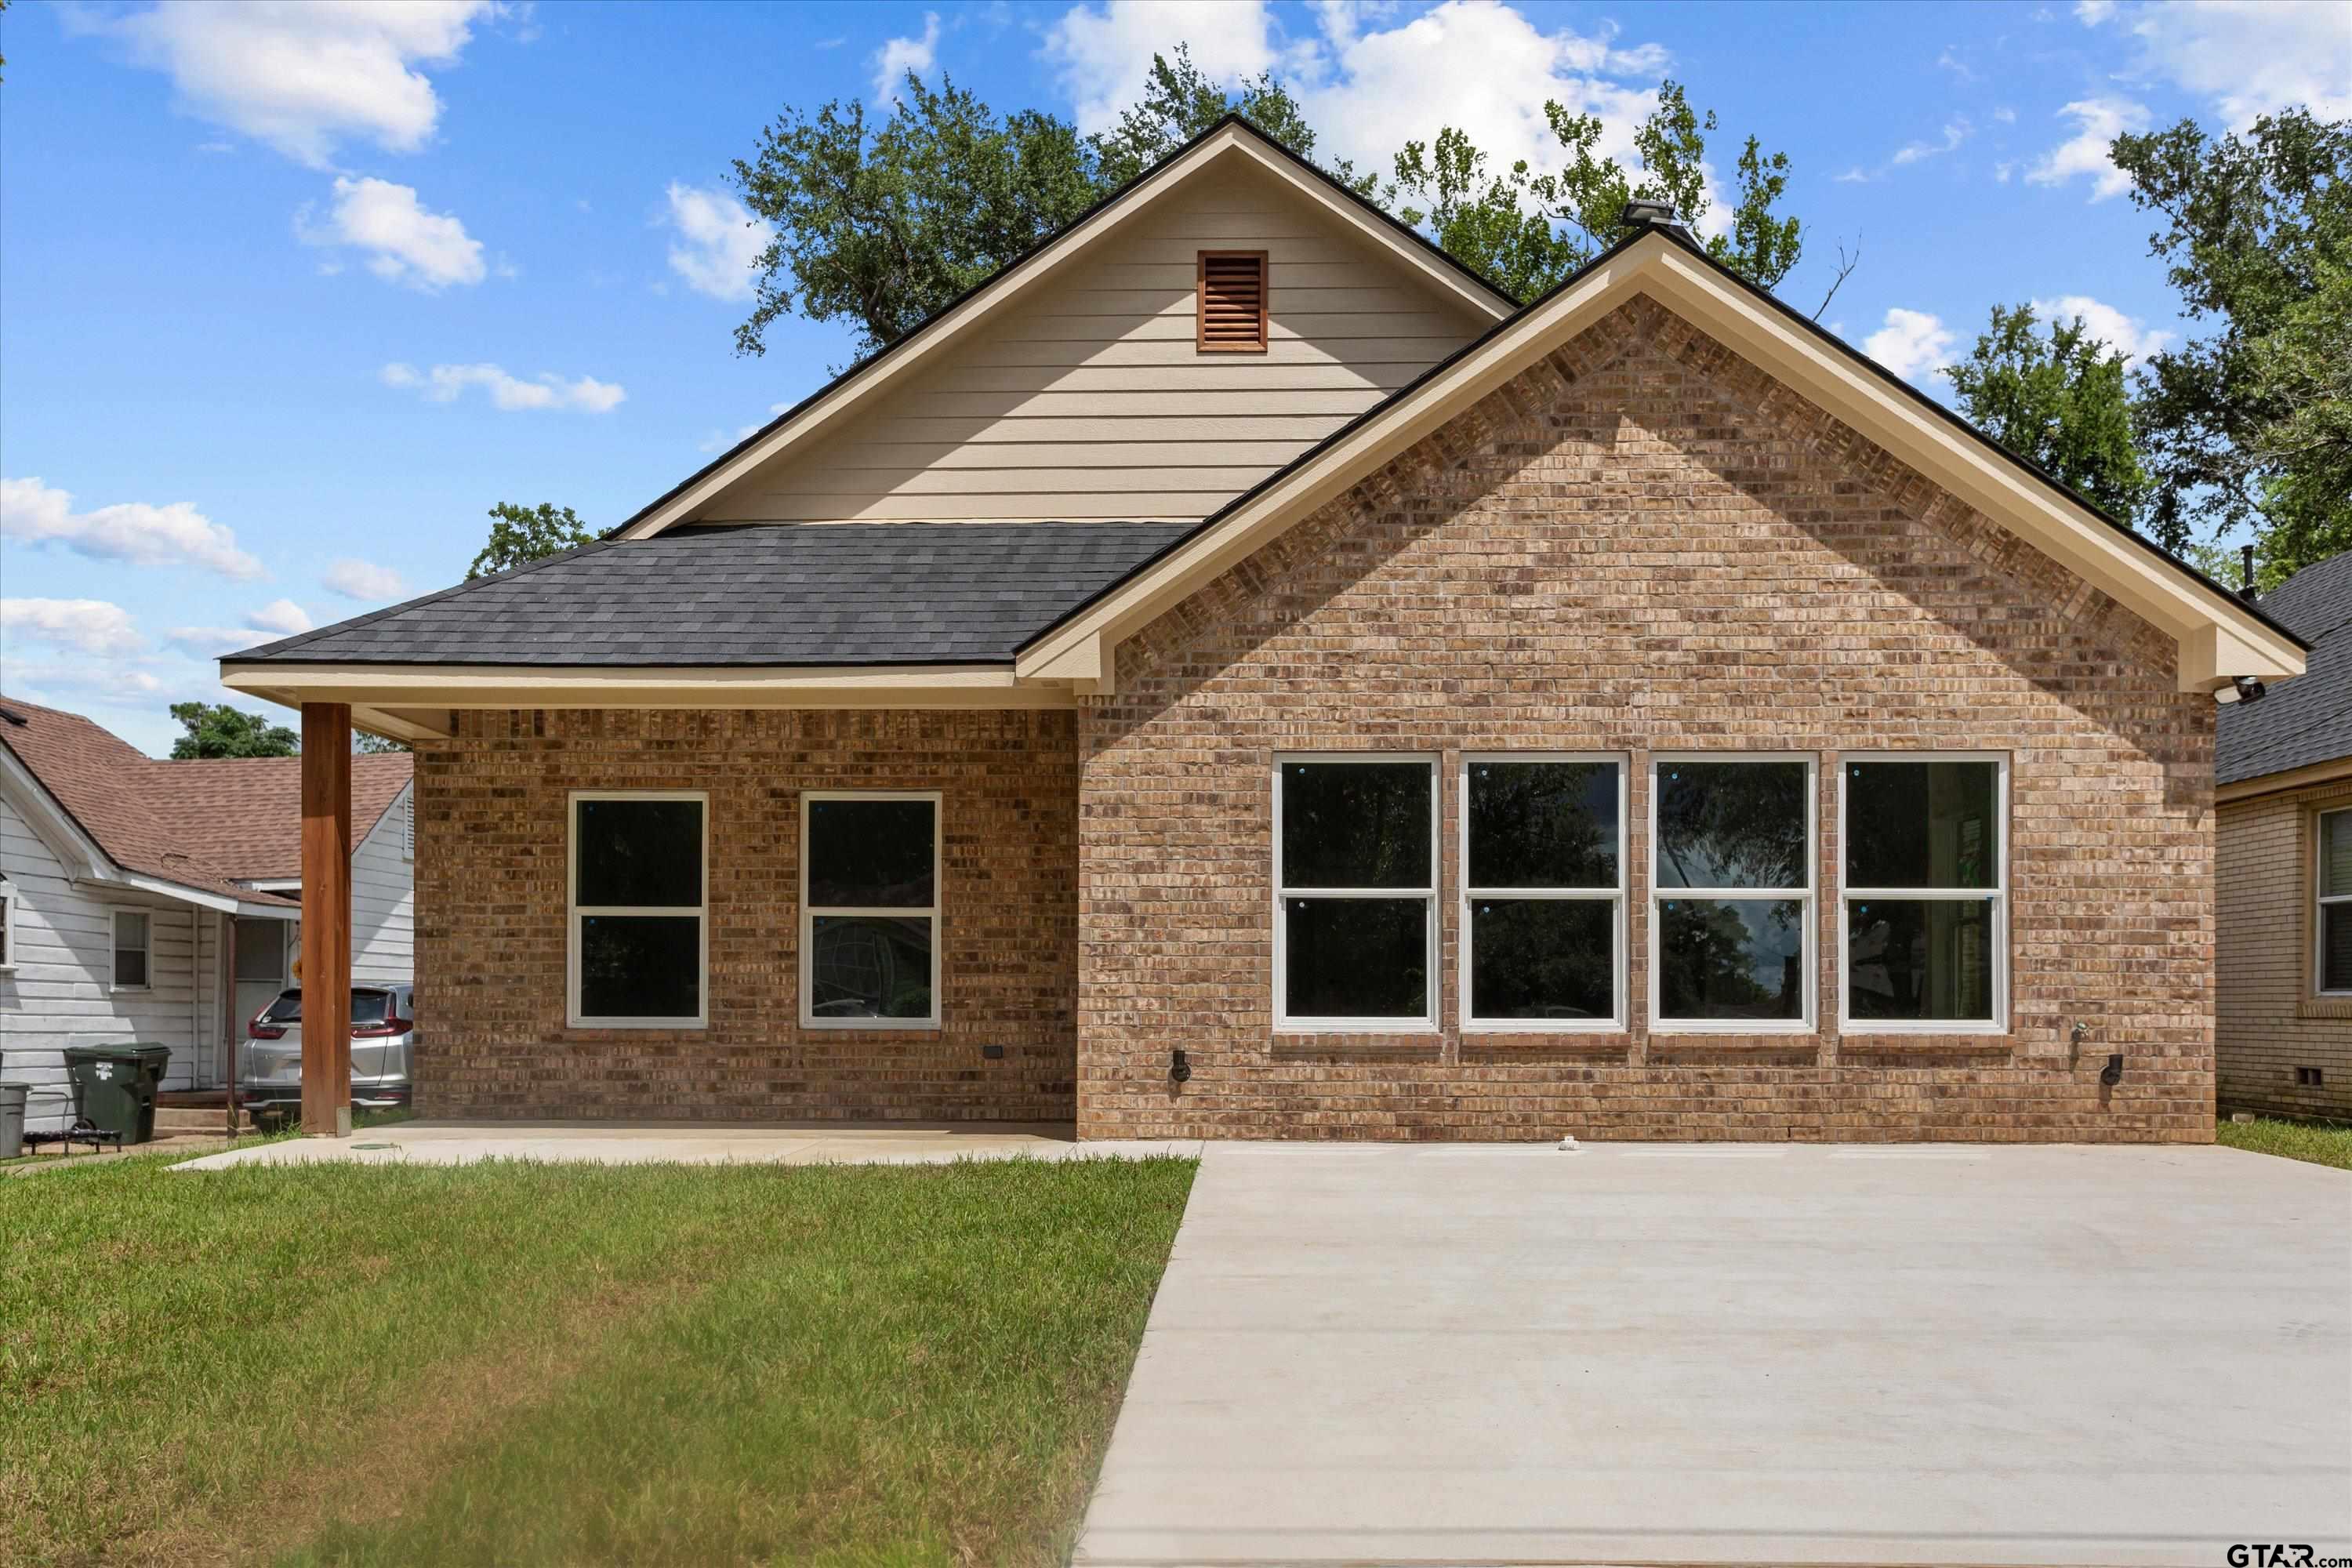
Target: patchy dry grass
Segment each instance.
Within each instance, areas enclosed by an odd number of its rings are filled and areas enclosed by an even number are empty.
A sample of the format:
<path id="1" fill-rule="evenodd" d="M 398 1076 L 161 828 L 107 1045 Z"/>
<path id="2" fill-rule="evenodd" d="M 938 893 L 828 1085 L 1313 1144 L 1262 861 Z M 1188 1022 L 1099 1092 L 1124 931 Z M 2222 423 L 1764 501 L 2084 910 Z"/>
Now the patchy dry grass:
<path id="1" fill-rule="evenodd" d="M 0 1563 L 1061 1563 L 1066 1555 L 1192 1178 L 1189 1162 L 1006 1163 L 896 1169 L 309 1166 L 177 1175 L 144 1159 L 0 1184 Z"/>
<path id="2" fill-rule="evenodd" d="M 2352 1170 L 2352 1126 L 2264 1117 L 2243 1124 L 2224 1118 L 2218 1122 L 2217 1142 L 2231 1147 Z"/>

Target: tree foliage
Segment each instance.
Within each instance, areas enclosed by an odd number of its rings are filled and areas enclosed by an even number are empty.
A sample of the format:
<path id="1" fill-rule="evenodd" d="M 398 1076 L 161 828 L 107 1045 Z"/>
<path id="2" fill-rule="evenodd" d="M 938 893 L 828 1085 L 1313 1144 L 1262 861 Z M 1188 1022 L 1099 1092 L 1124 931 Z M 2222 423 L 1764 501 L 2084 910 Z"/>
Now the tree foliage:
<path id="1" fill-rule="evenodd" d="M 170 757 L 179 760 L 291 756 L 299 751 L 299 734 L 289 727 L 272 723 L 264 714 L 242 711 L 228 705 L 193 701 L 172 704 L 169 711 L 186 731 L 175 741 Z"/>
<path id="2" fill-rule="evenodd" d="M 1544 105 L 1548 124 L 1567 157 L 1559 173 L 1538 173 L 1523 159 L 1503 171 L 1491 170 L 1486 157 L 1459 128 L 1443 127 L 1433 142 L 1409 142 L 1394 159 L 1395 193 L 1408 199 L 1397 215 L 1409 225 L 1426 226 L 1444 249 L 1524 300 L 1555 285 L 1628 234 L 1621 220 L 1629 200 L 1664 201 L 1685 225 L 1697 227 L 1713 205 L 1706 191 L 1706 136 L 1719 128 L 1716 114 L 1692 110 L 1683 86 L 1669 79 L 1661 84 L 1657 103 L 1633 134 L 1641 163 L 1638 178 L 1612 157 L 1597 153 L 1604 126 L 1596 115 L 1572 113 L 1554 100 Z M 1738 199 L 1729 230 L 1704 241 L 1709 255 L 1765 289 L 1777 287 L 1801 255 L 1801 223 L 1775 210 L 1787 187 L 1788 154 L 1766 154 L 1751 134 L 1738 161 Z"/>
<path id="3" fill-rule="evenodd" d="M 2267 579 L 2352 546 L 2352 121 L 2326 122 L 2294 109 L 2215 141 L 2188 119 L 2164 131 L 2118 137 L 2110 156 L 2131 179 L 2131 199 L 2162 224 L 2150 237 L 2151 253 L 2164 259 L 2187 316 L 2211 329 L 2181 347 L 2149 356 L 2136 378 L 2136 431 L 2155 487 L 2149 530 L 2175 550 L 2189 545 L 2200 521 L 2209 538 L 2244 525 L 2255 531 Z"/>
<path id="4" fill-rule="evenodd" d="M 2089 333 L 2082 318 L 2050 321 L 2044 332 L 2031 304 L 1992 308 L 1990 329 L 1979 336 L 1967 359 L 1947 368 L 1961 410 L 1987 434 L 2052 474 L 2094 505 L 2128 522 L 2145 505 L 2150 484 L 2134 446 L 2133 418 L 2124 356 Z"/>
<path id="5" fill-rule="evenodd" d="M 1034 110 L 1002 115 L 942 75 L 936 89 L 910 73 L 887 117 L 874 119 L 859 100 L 832 100 L 810 114 L 790 108 L 764 131 L 752 158 L 734 162 L 734 182 L 747 207 L 775 230 L 757 264 L 754 308 L 734 333 L 739 353 L 762 353 L 768 327 L 789 314 L 851 324 L 861 355 L 885 348 L 1232 112 L 1305 158 L 1314 156 L 1318 136 L 1297 96 L 1269 71 L 1228 90 L 1202 72 L 1181 45 L 1171 57 L 1156 57 L 1142 95 L 1108 131 L 1083 137 L 1068 121 Z M 1683 221 L 1696 226 L 1709 210 L 1705 158 L 1717 117 L 1692 110 L 1683 86 L 1669 80 L 1635 135 L 1638 172 L 1598 153 L 1601 122 L 1549 103 L 1546 115 L 1566 159 L 1559 173 L 1537 173 L 1522 162 L 1497 172 L 1460 128 L 1439 127 L 1431 142 L 1412 142 L 1392 160 L 1391 179 L 1332 160 L 1325 168 L 1349 188 L 1427 230 L 1450 253 L 1521 299 L 1551 286 L 1624 234 L 1619 220 L 1629 198 L 1668 200 Z M 1766 289 L 1777 287 L 1802 253 L 1800 220 L 1779 213 L 1790 163 L 1785 153 L 1765 153 L 1751 135 L 1736 163 L 1735 209 L 1727 231 L 1705 241 L 1709 253 Z"/>
<path id="6" fill-rule="evenodd" d="M 594 542 L 595 534 L 581 521 L 572 509 L 543 502 L 533 508 L 503 501 L 488 510 L 493 523 L 485 545 L 468 567 L 467 581 L 492 574 Z"/>
<path id="7" fill-rule="evenodd" d="M 360 754 L 371 754 L 405 752 L 413 750 L 406 742 L 361 731 L 355 731 L 353 751 Z"/>

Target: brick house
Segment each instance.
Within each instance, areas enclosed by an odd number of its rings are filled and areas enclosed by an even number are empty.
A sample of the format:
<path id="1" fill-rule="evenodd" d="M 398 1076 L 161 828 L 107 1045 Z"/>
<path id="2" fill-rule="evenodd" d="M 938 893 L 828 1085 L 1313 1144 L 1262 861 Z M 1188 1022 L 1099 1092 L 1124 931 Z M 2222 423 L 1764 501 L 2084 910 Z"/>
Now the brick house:
<path id="1" fill-rule="evenodd" d="M 2212 1123 L 2213 694 L 2302 669 L 2294 635 L 2077 500 L 1843 344 L 1719 268 L 1663 212 L 1543 299 L 1514 301 L 1238 121 L 1226 121 L 893 347 L 851 370 L 584 550 L 225 659 L 230 686 L 299 708 L 320 734 L 320 854 L 333 858 L 337 727 L 355 721 L 417 746 L 420 1006 L 439 1020 L 416 1094 L 427 1113 L 484 1117 L 1074 1119 L 1082 1136 L 2208 1140 Z"/>
<path id="2" fill-rule="evenodd" d="M 2311 643 L 2307 673 L 2263 700 L 2223 709 L 2217 741 L 2217 1053 L 2219 1100 L 2222 1106 L 2352 1121 L 2352 553 L 2307 567 L 2261 600 L 2265 611 Z"/>

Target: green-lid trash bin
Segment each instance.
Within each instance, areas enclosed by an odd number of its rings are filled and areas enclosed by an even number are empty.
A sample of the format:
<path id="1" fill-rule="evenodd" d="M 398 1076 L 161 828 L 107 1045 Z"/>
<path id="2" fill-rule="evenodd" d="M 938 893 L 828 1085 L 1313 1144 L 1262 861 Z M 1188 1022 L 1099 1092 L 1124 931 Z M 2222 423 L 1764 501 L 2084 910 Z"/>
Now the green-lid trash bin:
<path id="1" fill-rule="evenodd" d="M 126 1143 L 142 1143 L 152 1140 L 156 1095 L 168 1066 L 169 1047 L 138 1041 L 130 1045 L 70 1047 L 64 1053 L 77 1115 L 118 1136 Z"/>

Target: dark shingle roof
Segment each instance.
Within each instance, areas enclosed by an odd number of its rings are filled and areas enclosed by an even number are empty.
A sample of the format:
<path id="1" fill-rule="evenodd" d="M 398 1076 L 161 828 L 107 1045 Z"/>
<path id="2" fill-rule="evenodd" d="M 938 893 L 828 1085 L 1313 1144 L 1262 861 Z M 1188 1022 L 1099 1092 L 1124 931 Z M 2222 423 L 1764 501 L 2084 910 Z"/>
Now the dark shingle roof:
<path id="1" fill-rule="evenodd" d="M 2223 708 L 2217 734 L 2217 783 L 2230 784 L 2352 755 L 2352 552 L 2307 567 L 2262 599 L 2262 609 L 2312 645 L 2305 675 L 2273 687 L 2262 701 Z"/>
<path id="2" fill-rule="evenodd" d="M 1185 532 L 1189 523 L 763 523 L 675 528 L 648 540 L 601 542 L 385 610 L 230 656 L 227 661 L 579 666 L 782 666 L 1009 663 L 1027 637 Z"/>

